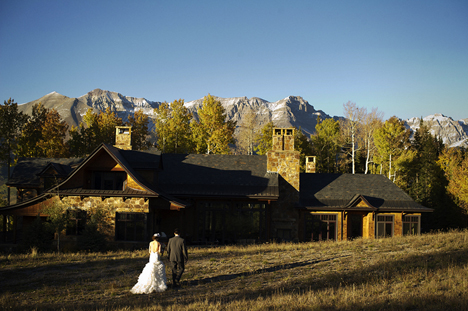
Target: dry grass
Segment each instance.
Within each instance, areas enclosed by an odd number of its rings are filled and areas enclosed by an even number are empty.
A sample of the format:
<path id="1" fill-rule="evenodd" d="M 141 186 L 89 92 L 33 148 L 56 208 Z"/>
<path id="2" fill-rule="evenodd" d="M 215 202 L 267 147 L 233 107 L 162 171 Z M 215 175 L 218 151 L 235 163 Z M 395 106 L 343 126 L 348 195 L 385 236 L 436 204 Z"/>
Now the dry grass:
<path id="1" fill-rule="evenodd" d="M 468 230 L 419 236 L 374 240 L 357 240 L 350 242 L 332 242 L 293 244 L 271 244 L 247 246 L 231 246 L 211 248 L 189 248 L 190 258 L 183 276 L 183 285 L 181 289 L 146 295 L 134 295 L 129 292 L 148 259 L 146 251 L 81 254 L 39 254 L 33 250 L 29 255 L 0 255 L 0 309 L 27 310 L 251 310 L 468 310 Z"/>

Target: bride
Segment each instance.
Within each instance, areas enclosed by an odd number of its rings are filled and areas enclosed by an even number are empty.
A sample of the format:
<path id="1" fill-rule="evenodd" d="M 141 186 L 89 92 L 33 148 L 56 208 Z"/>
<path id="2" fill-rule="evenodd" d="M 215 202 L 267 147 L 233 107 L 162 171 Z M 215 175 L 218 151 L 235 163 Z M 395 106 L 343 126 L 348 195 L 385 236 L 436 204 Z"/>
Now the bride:
<path id="1" fill-rule="evenodd" d="M 162 254 L 163 250 L 162 245 L 159 241 L 161 236 L 159 233 L 155 233 L 152 238 L 154 241 L 150 242 L 149 249 L 150 256 L 149 261 L 144 268 L 138 279 L 137 284 L 130 290 L 134 294 L 148 294 L 155 291 L 158 292 L 164 292 L 167 288 L 167 280 L 166 275 L 165 266 L 162 260 Z"/>

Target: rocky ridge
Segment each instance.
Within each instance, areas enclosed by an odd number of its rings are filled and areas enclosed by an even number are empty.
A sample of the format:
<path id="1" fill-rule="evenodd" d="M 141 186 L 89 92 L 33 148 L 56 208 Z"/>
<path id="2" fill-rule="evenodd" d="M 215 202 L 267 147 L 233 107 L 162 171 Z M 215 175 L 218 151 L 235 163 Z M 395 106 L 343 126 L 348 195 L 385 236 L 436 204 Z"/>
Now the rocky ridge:
<path id="1" fill-rule="evenodd" d="M 95 112 L 104 111 L 108 108 L 118 114 L 124 121 L 128 121 L 128 116 L 136 111 L 141 110 L 153 120 L 154 116 L 153 112 L 162 102 L 150 101 L 144 98 L 129 97 L 116 92 L 112 92 L 99 89 L 96 89 L 77 98 L 71 98 L 55 92 L 50 93 L 36 100 L 20 105 L 19 110 L 31 115 L 33 105 L 40 102 L 47 108 L 55 108 L 69 125 L 77 126 L 88 109 L 92 108 Z M 323 119 L 332 117 L 321 110 L 317 110 L 300 96 L 290 96 L 275 102 L 269 102 L 263 99 L 256 97 L 251 98 L 243 97 L 223 98 L 214 96 L 225 108 L 228 119 L 240 122 L 249 111 L 257 113 L 257 123 L 262 126 L 271 120 L 276 126 L 285 127 L 300 127 L 307 136 L 314 133 L 318 115 Z M 432 134 L 441 137 L 446 144 L 452 147 L 463 146 L 468 148 L 468 118 L 457 121 L 440 114 L 435 114 L 424 118 L 423 122 L 429 126 Z M 187 102 L 184 105 L 197 117 L 196 111 L 203 104 L 203 98 Z M 412 118 L 405 121 L 407 127 L 414 131 L 420 126 L 420 118 Z M 341 118 L 335 115 L 335 119 Z"/>

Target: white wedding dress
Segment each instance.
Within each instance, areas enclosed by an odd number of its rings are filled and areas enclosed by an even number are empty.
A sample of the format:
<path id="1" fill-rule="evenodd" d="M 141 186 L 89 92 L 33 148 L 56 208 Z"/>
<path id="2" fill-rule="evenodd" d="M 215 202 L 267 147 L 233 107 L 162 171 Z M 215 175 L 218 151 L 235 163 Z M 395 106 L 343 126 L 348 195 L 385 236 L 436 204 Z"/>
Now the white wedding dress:
<path id="1" fill-rule="evenodd" d="M 150 257 L 149 261 L 145 266 L 143 270 L 138 279 L 137 284 L 130 290 L 134 294 L 148 294 L 154 292 L 164 292 L 167 288 L 167 280 L 166 275 L 165 266 L 157 252 L 150 253 Z"/>

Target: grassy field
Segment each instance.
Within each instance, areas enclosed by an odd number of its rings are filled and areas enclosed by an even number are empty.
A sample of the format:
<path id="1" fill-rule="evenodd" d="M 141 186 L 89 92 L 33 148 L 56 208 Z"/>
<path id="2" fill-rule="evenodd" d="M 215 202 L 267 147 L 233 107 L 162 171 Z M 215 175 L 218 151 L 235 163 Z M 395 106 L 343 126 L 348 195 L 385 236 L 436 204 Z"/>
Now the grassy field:
<path id="1" fill-rule="evenodd" d="M 48 254 L 0 255 L 0 309 L 17 310 L 232 310 L 468 310 L 468 230 L 408 237 L 368 240 L 359 239 L 349 242 L 331 242 L 292 244 L 272 244 L 202 248 L 189 248 L 190 258 L 182 279 L 182 287 L 148 295 L 134 295 L 129 292 L 148 259 L 147 251 L 96 253 Z"/>

